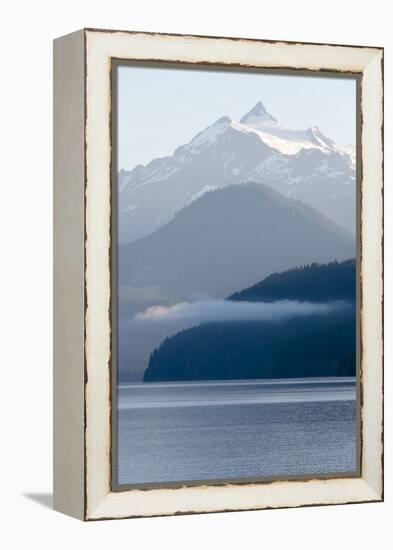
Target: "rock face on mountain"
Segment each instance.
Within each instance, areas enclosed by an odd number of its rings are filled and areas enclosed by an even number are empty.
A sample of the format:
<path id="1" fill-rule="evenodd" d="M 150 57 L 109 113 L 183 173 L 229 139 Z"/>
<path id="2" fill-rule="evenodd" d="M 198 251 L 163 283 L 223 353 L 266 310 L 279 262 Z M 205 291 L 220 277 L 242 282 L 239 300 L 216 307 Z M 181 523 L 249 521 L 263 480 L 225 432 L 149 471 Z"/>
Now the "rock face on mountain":
<path id="1" fill-rule="evenodd" d="M 296 300 L 296 303 L 317 301 L 332 305 L 337 304 L 326 312 L 270 321 L 205 322 L 165 339 L 151 355 L 148 368 L 144 375 L 144 382 L 158 381 L 271 378 L 338 376 L 356 376 L 356 264 L 354 259 L 345 262 L 326 265 L 312 265 L 281 273 L 273 274 L 253 287 L 236 293 L 230 300 L 246 300 L 250 303 L 260 302 L 261 298 L 266 302 L 276 301 L 277 307 L 286 307 L 284 300 Z"/>
<path id="2" fill-rule="evenodd" d="M 223 117 L 194 137 L 188 144 L 178 147 L 172 156 L 156 159 L 145 166 L 139 165 L 130 171 L 121 170 L 118 175 L 119 193 L 119 242 L 130 242 L 153 232 L 171 220 L 177 212 L 208 191 L 232 185 L 251 181 L 271 186 L 285 196 L 302 200 L 350 232 L 355 233 L 355 215 L 356 175 L 353 151 L 347 148 L 339 149 L 332 140 L 325 136 L 315 127 L 304 130 L 292 130 L 282 127 L 274 117 L 267 112 L 260 101 L 239 122 Z"/>
<path id="3" fill-rule="evenodd" d="M 181 299 L 192 299 L 199 296 L 225 297 L 238 289 L 248 287 L 271 273 L 314 262 L 323 262 L 346 259 L 355 255 L 355 241 L 351 234 L 341 229 L 311 208 L 297 201 L 287 198 L 265 186 L 250 183 L 241 185 L 234 185 L 218 190 L 207 192 L 177 214 L 174 219 L 150 235 L 135 242 L 120 246 L 118 270 L 119 285 L 123 287 L 156 287 L 163 295 Z"/>

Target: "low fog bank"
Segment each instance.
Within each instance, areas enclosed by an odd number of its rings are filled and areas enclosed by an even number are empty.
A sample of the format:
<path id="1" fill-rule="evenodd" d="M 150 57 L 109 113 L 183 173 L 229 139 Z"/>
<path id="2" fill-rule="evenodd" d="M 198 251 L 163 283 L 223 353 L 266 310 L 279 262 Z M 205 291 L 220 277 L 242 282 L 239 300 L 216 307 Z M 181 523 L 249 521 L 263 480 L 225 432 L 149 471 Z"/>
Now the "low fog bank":
<path id="1" fill-rule="evenodd" d="M 210 299 L 191 302 L 183 302 L 169 307 L 158 305 L 147 308 L 144 312 L 138 313 L 134 316 L 134 321 L 142 323 L 165 323 L 177 321 L 197 323 L 208 322 L 263 321 L 279 321 L 291 318 L 327 314 L 352 307 L 348 302 L 338 301 L 323 303 L 302 302 L 295 300 L 282 300 L 274 302 L 240 302 Z"/>

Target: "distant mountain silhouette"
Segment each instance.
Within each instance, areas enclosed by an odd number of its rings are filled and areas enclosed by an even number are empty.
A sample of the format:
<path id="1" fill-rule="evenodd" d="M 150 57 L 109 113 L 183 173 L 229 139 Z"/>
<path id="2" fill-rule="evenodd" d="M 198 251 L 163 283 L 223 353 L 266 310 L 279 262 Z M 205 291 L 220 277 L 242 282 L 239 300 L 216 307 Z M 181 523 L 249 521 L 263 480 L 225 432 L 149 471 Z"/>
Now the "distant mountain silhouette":
<path id="1" fill-rule="evenodd" d="M 303 203 L 285 197 L 269 188 L 260 184 L 247 183 L 207 192 L 178 213 L 173 220 L 150 235 L 119 248 L 119 285 L 126 287 L 158 287 L 163 295 L 186 299 L 201 295 L 223 298 L 240 288 L 246 288 L 271 273 L 310 263 L 345 259 L 355 255 L 355 241 L 352 236 Z"/>
<path id="2" fill-rule="evenodd" d="M 166 340 L 151 354 L 148 368 L 144 375 L 144 381 L 236 379 L 338 376 L 354 376 L 356 372 L 356 269 L 355 259 L 344 262 L 325 265 L 313 265 L 273 275 L 253 287 L 234 294 L 230 300 L 267 301 L 286 300 L 335 302 L 345 300 L 346 307 L 332 308 L 329 313 L 318 314 L 271 322 L 264 321 L 203 323 L 196 327 L 182 331 Z"/>

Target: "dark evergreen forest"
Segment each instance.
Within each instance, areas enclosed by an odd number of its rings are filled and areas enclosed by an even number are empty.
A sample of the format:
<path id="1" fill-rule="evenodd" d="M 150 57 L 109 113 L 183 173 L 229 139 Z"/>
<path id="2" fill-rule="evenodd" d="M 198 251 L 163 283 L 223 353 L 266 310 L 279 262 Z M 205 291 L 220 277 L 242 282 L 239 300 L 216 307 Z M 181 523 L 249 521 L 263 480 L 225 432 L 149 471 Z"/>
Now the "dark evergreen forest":
<path id="1" fill-rule="evenodd" d="M 270 302 L 284 299 L 311 302 L 346 302 L 346 307 L 332 309 L 329 313 L 317 314 L 271 322 L 264 321 L 203 323 L 198 326 L 183 331 L 165 340 L 151 355 L 148 368 L 145 372 L 144 381 L 206 380 L 335 376 L 356 376 L 356 264 L 354 259 L 322 265 L 314 264 L 271 275 L 256 285 L 231 295 L 228 300 Z"/>

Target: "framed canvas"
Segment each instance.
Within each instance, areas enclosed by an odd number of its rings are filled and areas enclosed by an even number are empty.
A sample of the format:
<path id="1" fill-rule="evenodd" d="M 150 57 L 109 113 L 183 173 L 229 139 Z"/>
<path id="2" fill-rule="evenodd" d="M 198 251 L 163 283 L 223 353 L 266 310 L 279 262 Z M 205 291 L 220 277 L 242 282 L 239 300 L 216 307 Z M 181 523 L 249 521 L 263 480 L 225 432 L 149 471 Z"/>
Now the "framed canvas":
<path id="1" fill-rule="evenodd" d="M 85 29 L 54 41 L 54 508 L 82 520 L 91 520 L 382 501 L 383 495 L 383 48 Z"/>

